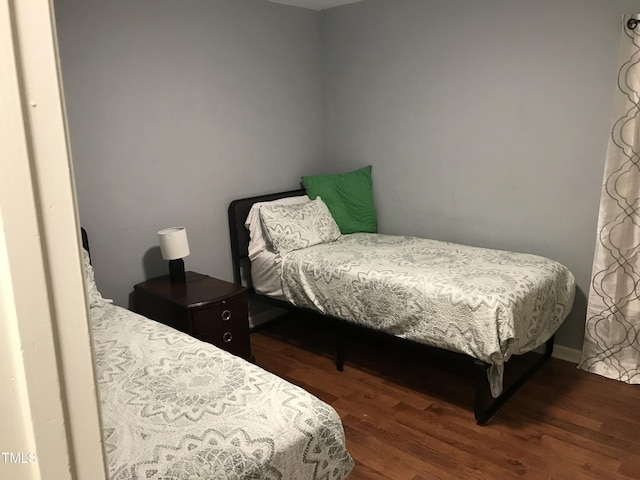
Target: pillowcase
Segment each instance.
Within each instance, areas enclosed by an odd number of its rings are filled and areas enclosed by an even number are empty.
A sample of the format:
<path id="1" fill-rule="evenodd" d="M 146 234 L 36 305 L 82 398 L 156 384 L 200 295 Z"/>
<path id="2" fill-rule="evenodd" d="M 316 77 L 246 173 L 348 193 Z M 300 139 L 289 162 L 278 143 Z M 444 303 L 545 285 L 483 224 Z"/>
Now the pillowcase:
<path id="1" fill-rule="evenodd" d="M 371 165 L 363 168 L 347 173 L 310 176 L 300 177 L 308 195 L 312 200 L 318 196 L 323 199 L 339 227 L 342 234 L 361 232 L 377 233 L 377 215 L 374 207 L 372 190 Z"/>
<path id="2" fill-rule="evenodd" d="M 90 308 L 103 306 L 105 302 L 95 283 L 93 267 L 90 262 L 90 258 L 88 252 L 82 247 L 84 277 L 87 293 Z"/>
<path id="3" fill-rule="evenodd" d="M 275 252 L 281 254 L 285 254 L 292 251 L 335 240 L 340 236 L 340 230 L 323 200 L 319 197 L 314 200 L 301 204 L 264 206 L 260 207 L 260 217 L 270 242 Z"/>
<path id="4" fill-rule="evenodd" d="M 286 205 L 304 203 L 311 201 L 306 194 L 301 196 L 288 197 L 266 202 L 258 202 L 253 204 L 245 221 L 245 227 L 249 230 L 250 236 L 248 248 L 248 257 L 252 262 L 260 253 L 267 252 L 273 253 L 270 247 L 268 238 L 264 232 L 260 216 L 260 207 L 268 205 Z"/>

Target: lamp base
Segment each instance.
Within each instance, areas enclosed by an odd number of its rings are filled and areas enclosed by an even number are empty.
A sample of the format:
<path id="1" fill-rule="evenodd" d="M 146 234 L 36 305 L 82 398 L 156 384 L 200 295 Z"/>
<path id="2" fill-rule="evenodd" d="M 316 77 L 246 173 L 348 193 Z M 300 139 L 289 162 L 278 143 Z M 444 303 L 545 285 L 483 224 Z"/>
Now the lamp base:
<path id="1" fill-rule="evenodd" d="M 185 283 L 186 279 L 185 274 L 184 261 L 180 258 L 181 259 L 169 260 L 169 274 L 171 283 Z"/>

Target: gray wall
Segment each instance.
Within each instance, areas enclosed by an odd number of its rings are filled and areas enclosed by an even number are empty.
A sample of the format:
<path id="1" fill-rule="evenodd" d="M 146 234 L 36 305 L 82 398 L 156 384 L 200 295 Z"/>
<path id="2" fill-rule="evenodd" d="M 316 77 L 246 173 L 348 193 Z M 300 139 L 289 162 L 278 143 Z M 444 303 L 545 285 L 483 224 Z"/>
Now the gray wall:
<path id="1" fill-rule="evenodd" d="M 320 21 L 317 12 L 274 4 L 261 0 L 121 0 L 95 1 L 55 0 L 58 36 L 81 223 L 89 231 L 97 283 L 103 294 L 126 306 L 133 284 L 168 271 L 160 257 L 156 232 L 165 226 L 186 225 L 192 254 L 185 259 L 186 268 L 226 279 L 232 279 L 226 208 L 233 198 L 298 187 L 299 177 L 320 161 L 323 147 L 323 131 Z"/>
<path id="2" fill-rule="evenodd" d="M 105 295 L 125 306 L 132 284 L 167 271 L 157 249 L 156 230 L 172 225 L 186 225 L 193 254 L 185 260 L 188 268 L 231 280 L 226 207 L 233 198 L 297 187 L 300 174 L 338 172 L 372 163 L 381 232 L 414 234 L 457 242 L 541 254 L 561 261 L 575 272 L 579 288 L 576 309 L 558 334 L 558 343 L 575 348 L 581 347 L 605 150 L 611 122 L 622 14 L 640 11 L 639 0 L 369 0 L 321 12 L 273 4 L 263 0 L 118 0 L 86 2 L 55 0 L 56 16 L 81 221 L 91 236 L 98 285 Z"/>
<path id="3" fill-rule="evenodd" d="M 564 263 L 575 273 L 579 290 L 575 310 L 558 333 L 557 342 L 571 348 L 581 348 L 605 153 L 611 123 L 622 15 L 640 11 L 638 0 L 394 0 L 368 0 L 323 13 L 322 29 L 325 41 L 326 164 L 321 169 L 336 172 L 371 163 L 373 171 L 376 204 L 381 232 L 414 234 L 450 241 L 545 255 Z"/>

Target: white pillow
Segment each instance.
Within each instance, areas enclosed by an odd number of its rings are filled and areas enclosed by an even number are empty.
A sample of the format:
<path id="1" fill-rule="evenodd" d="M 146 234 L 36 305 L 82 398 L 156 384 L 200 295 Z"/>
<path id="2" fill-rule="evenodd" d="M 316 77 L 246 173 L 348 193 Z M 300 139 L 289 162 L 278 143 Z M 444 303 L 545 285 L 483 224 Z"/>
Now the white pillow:
<path id="1" fill-rule="evenodd" d="M 305 203 L 311 199 L 306 195 L 289 197 L 266 202 L 260 202 L 253 204 L 245 221 L 245 226 L 249 231 L 250 235 L 250 239 L 248 247 L 248 256 L 250 260 L 254 260 L 260 253 L 267 251 L 272 251 L 269 244 L 268 239 L 265 235 L 259 213 L 262 206 L 277 205 L 287 205 Z"/>
<path id="2" fill-rule="evenodd" d="M 320 196 L 312 201 L 300 204 L 261 206 L 260 211 L 260 217 L 274 251 L 282 255 L 292 251 L 310 247 L 319 244 L 333 241 L 340 237 L 340 229 Z"/>
<path id="3" fill-rule="evenodd" d="M 88 252 L 82 247 L 84 279 L 86 286 L 89 303 L 90 308 L 103 306 L 105 302 L 95 283 L 93 267 L 90 262 L 90 258 Z"/>

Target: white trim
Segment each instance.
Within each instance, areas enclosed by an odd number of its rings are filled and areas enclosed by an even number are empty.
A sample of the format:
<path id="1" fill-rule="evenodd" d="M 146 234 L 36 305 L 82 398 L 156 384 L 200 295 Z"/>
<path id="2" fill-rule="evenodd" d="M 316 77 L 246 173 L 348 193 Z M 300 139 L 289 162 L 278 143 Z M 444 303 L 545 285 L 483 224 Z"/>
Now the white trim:
<path id="1" fill-rule="evenodd" d="M 361 1 L 362 0 L 270 0 L 271 2 L 276 3 L 292 6 L 310 9 L 319 11 Z"/>
<path id="2" fill-rule="evenodd" d="M 0 430 L 0 441 L 5 452 L 27 455 L 34 452 L 37 460 L 26 465 L 5 463 L 0 457 L 0 477 L 36 480 L 106 479 L 105 468 L 83 280 L 73 179 L 67 143 L 62 96 L 60 86 L 52 7 L 50 0 L 0 0 L 0 155 L 2 171 L 0 175 L 0 214 L 2 226 L 0 244 L 0 296 L 4 304 L 0 312 L 4 345 L 10 342 L 10 348 L 0 348 L 0 363 L 6 363 L 0 371 L 4 405 L 12 407 L 8 412 L 2 411 L 10 430 Z"/>
<path id="3" fill-rule="evenodd" d="M 577 364 L 580 362 L 581 356 L 581 350 L 556 344 L 554 347 L 553 357 L 562 360 Z"/>
<path id="4" fill-rule="evenodd" d="M 287 310 L 275 307 L 270 307 L 265 310 L 253 313 L 250 307 L 249 318 L 249 325 L 251 329 L 255 328 L 272 320 L 282 315 L 287 312 Z"/>
<path id="5" fill-rule="evenodd" d="M 561 345 L 555 344 L 552 356 L 554 358 L 576 364 L 580 363 L 581 355 L 581 350 L 576 349 L 569 347 Z M 545 350 L 545 345 L 543 345 L 534 350 L 538 353 L 543 354 Z"/>
<path id="6" fill-rule="evenodd" d="M 269 307 L 262 311 L 257 311 L 256 313 L 252 313 L 250 308 L 249 320 L 250 328 L 254 328 L 258 326 L 269 322 L 286 312 L 286 310 L 275 307 Z M 552 357 L 572 363 L 577 364 L 580 362 L 581 356 L 581 350 L 556 344 L 555 343 Z M 535 350 L 538 353 L 544 353 L 545 345 L 543 345 Z"/>

